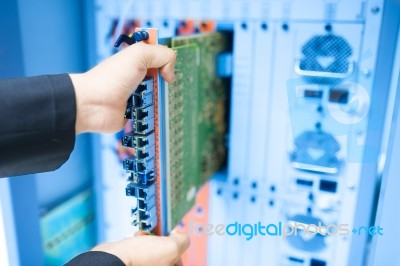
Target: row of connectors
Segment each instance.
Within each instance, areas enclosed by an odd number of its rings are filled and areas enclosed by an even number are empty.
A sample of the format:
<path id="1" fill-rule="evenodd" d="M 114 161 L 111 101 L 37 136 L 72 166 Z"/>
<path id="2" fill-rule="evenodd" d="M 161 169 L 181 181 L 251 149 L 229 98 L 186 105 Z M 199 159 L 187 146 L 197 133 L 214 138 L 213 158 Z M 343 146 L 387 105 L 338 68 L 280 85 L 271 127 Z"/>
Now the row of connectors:
<path id="1" fill-rule="evenodd" d="M 146 77 L 131 96 L 128 101 L 125 118 L 132 119 L 132 132 L 128 133 L 123 136 L 122 144 L 126 147 L 133 148 L 135 152 L 133 156 L 124 160 L 123 165 L 124 169 L 129 173 L 128 184 L 126 188 L 126 195 L 136 197 L 137 201 L 136 208 L 132 208 L 133 224 L 139 227 L 140 230 L 149 231 L 153 230 L 157 223 L 156 214 L 155 177 L 155 135 L 154 128 L 153 79 L 150 77 Z"/>

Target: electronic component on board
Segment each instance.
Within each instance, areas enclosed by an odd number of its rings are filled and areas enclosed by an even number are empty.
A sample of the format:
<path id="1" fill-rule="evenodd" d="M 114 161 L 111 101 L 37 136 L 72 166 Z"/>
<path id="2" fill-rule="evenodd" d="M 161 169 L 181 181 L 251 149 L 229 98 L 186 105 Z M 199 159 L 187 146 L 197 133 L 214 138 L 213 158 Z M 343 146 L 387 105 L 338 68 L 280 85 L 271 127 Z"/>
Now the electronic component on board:
<path id="1" fill-rule="evenodd" d="M 154 109 L 149 106 L 150 107 L 140 108 L 133 108 L 131 111 L 131 115 L 132 119 L 143 121 L 146 121 L 154 117 Z"/>
<path id="2" fill-rule="evenodd" d="M 155 195 L 155 187 L 154 182 L 153 184 L 145 186 L 140 187 L 136 188 L 138 189 L 138 193 L 136 197 L 141 200 L 145 200 Z"/>
<path id="3" fill-rule="evenodd" d="M 155 183 L 156 171 L 155 167 L 156 145 L 155 141 L 154 96 L 153 92 L 154 88 L 153 76 L 146 76 L 142 82 L 138 85 L 133 94 L 129 97 L 125 114 L 125 119 L 132 119 L 132 132 L 125 134 L 122 140 L 122 145 L 134 149 L 134 153 L 132 157 L 128 158 L 123 161 L 123 168 L 130 173 L 128 180 L 129 183 L 126 188 L 126 195 L 136 197 L 137 203 L 137 207 L 131 210 L 133 218 L 133 224 L 138 226 L 140 230 L 150 231 L 154 229 L 157 224 L 157 218 L 156 195 Z M 140 41 L 149 39 L 149 33 L 145 31 L 138 31 L 131 35 L 120 35 L 115 45 L 117 48 L 123 41 L 129 45 Z"/>
<path id="4" fill-rule="evenodd" d="M 131 116 L 133 115 L 132 113 L 132 109 L 133 109 L 131 105 L 127 105 L 124 117 L 126 119 L 130 119 L 134 118 Z"/>
<path id="5" fill-rule="evenodd" d="M 140 200 L 144 200 L 145 202 L 148 198 L 149 199 L 155 195 L 155 187 L 154 183 L 149 184 L 145 185 L 136 184 L 132 183 L 129 183 L 126 188 L 126 195 L 129 196 L 133 196 L 139 199 Z"/>
<path id="6" fill-rule="evenodd" d="M 144 148 L 155 145 L 155 136 L 154 132 L 150 132 L 147 134 L 137 134 L 133 132 L 132 132 L 125 134 L 123 137 L 122 145 L 126 147 L 137 148 Z"/>
<path id="7" fill-rule="evenodd" d="M 134 218 L 133 221 L 133 225 L 138 226 L 143 230 L 150 231 L 157 223 L 157 212 L 155 204 L 154 206 L 150 207 L 145 206 L 147 207 L 144 209 L 134 208 L 131 210 L 131 214 Z M 138 201 L 141 202 L 143 201 Z"/>
<path id="8" fill-rule="evenodd" d="M 151 171 L 147 173 L 137 172 L 132 172 L 129 178 L 127 180 L 137 184 L 146 184 L 152 181 L 154 181 L 155 174 L 154 171 Z"/>
<path id="9" fill-rule="evenodd" d="M 155 147 L 153 146 L 149 147 L 143 148 L 136 148 L 135 151 L 134 158 L 137 160 L 141 161 L 146 160 L 152 158 L 154 158 L 155 154 Z"/>
<path id="10" fill-rule="evenodd" d="M 153 207 L 145 211 L 140 211 L 139 209 L 140 220 L 141 220 L 147 224 L 151 224 L 152 222 L 151 220 L 155 218 L 156 218 L 156 209 L 154 205 Z"/>
<path id="11" fill-rule="evenodd" d="M 123 168 L 128 171 L 146 173 L 152 171 L 153 171 L 155 166 L 154 157 L 143 160 L 138 160 L 134 158 L 129 158 L 124 160 L 123 164 Z"/>
<path id="12" fill-rule="evenodd" d="M 144 212 L 150 209 L 154 206 L 155 206 L 155 196 L 154 196 L 144 200 L 138 200 L 138 205 L 137 209 L 140 211 Z"/>
<path id="13" fill-rule="evenodd" d="M 133 132 L 139 134 L 146 134 L 153 131 L 154 129 L 154 119 L 151 119 L 147 121 L 142 121 L 134 120 L 133 125 Z"/>
<path id="14" fill-rule="evenodd" d="M 146 77 L 139 85 L 133 94 L 128 98 L 126 110 L 124 117 L 127 119 L 144 120 L 154 117 L 154 112 L 152 107 L 153 101 L 153 83 L 152 78 Z"/>
<path id="15" fill-rule="evenodd" d="M 140 92 L 139 93 L 135 93 L 133 96 L 133 107 L 140 108 L 146 107 L 152 105 L 153 103 L 153 95 L 152 93 Z"/>

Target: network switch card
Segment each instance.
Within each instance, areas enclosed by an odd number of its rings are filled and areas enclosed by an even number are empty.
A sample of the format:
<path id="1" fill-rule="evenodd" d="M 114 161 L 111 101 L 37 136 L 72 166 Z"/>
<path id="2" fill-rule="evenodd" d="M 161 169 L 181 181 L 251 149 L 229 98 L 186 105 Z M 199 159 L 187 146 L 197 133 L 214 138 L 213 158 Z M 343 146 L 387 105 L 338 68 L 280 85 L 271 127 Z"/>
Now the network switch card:
<path id="1" fill-rule="evenodd" d="M 227 79 L 217 75 L 218 56 L 229 49 L 228 35 L 216 32 L 162 40 L 177 52 L 177 58 L 175 68 L 176 81 L 170 85 L 160 80 L 156 71 L 152 69 L 128 100 L 125 118 L 132 119 L 132 132 L 124 135 L 122 145 L 135 150 L 134 155 L 124 160 L 123 167 L 130 175 L 128 179 L 129 183 L 126 189 L 126 195 L 136 197 L 138 206 L 132 209 L 133 224 L 146 231 L 153 231 L 157 234 L 168 234 L 194 205 L 196 193 L 212 174 L 219 170 L 226 162 L 227 153 L 226 148 L 228 85 Z M 132 44 L 136 42 L 134 34 L 117 39 Z M 156 43 L 156 30 L 152 29 L 143 33 Z"/>
<path id="2" fill-rule="evenodd" d="M 228 85 L 226 80 L 217 76 L 217 66 L 218 56 L 229 49 L 228 35 L 221 33 L 215 32 L 213 33 L 205 33 L 191 36 L 171 38 L 170 42 L 171 46 L 177 53 L 177 61 L 175 67 L 177 80 L 173 84 L 169 84 L 165 90 L 164 105 L 166 133 L 165 137 L 166 149 L 166 181 L 165 192 L 168 208 L 165 216 L 167 223 L 167 230 L 171 230 L 193 206 L 196 193 L 212 174 L 219 170 L 225 164 L 227 153 L 226 146 Z"/>

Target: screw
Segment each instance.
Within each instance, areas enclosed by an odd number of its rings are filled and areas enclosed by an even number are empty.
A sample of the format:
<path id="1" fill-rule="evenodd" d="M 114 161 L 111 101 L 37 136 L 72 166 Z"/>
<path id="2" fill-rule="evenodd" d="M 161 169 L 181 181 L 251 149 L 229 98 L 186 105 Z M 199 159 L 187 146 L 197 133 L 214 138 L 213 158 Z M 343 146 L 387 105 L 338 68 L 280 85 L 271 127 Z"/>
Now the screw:
<path id="1" fill-rule="evenodd" d="M 282 25 L 282 29 L 285 31 L 288 31 L 289 29 L 289 25 L 285 23 Z"/>
<path id="2" fill-rule="evenodd" d="M 375 6 L 371 8 L 371 13 L 375 14 L 379 13 L 380 9 L 378 6 Z"/>
<path id="3" fill-rule="evenodd" d="M 262 30 L 266 31 L 268 29 L 268 25 L 266 23 L 262 23 L 261 26 Z"/>
<path id="4" fill-rule="evenodd" d="M 203 212 L 203 210 L 201 206 L 198 206 L 196 209 L 197 214 L 201 215 Z"/>
<path id="5" fill-rule="evenodd" d="M 332 25 L 331 24 L 327 24 L 326 26 L 325 24 L 325 29 L 327 32 L 331 32 L 332 30 Z"/>
<path id="6" fill-rule="evenodd" d="M 354 190 L 355 188 L 355 184 L 353 183 L 348 183 L 347 187 L 351 190 Z"/>
<path id="7" fill-rule="evenodd" d="M 367 68 L 363 68 L 365 69 L 361 69 L 363 70 L 361 71 L 363 75 L 367 78 L 369 78 L 371 74 L 371 71 Z"/>

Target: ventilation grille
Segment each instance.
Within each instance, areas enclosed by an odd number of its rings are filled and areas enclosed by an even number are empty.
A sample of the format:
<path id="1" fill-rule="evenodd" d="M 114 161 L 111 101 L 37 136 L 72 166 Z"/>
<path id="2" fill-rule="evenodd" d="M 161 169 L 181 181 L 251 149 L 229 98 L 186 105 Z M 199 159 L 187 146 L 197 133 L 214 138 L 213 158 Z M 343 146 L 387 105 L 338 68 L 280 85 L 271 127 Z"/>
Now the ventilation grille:
<path id="1" fill-rule="evenodd" d="M 326 236 L 324 236 L 318 233 L 314 235 L 309 234 L 305 237 L 304 232 L 302 229 L 297 229 L 297 235 L 290 235 L 286 239 L 291 247 L 304 251 L 313 252 L 317 252 L 322 250 L 326 248 L 325 240 Z M 324 227 L 324 223 L 319 219 L 310 215 L 298 214 L 288 218 L 288 220 L 304 224 L 314 224 L 318 226 L 319 222 Z"/>
<path id="2" fill-rule="evenodd" d="M 346 73 L 349 68 L 349 62 L 348 58 L 352 55 L 352 49 L 348 43 L 345 39 L 336 35 L 330 34 L 328 35 L 318 35 L 311 38 L 302 48 L 303 57 L 300 63 L 300 67 L 302 70 L 323 72 L 338 73 Z"/>
<path id="3" fill-rule="evenodd" d="M 339 162 L 336 156 L 337 152 L 340 150 L 340 146 L 338 142 L 331 134 L 321 131 L 306 131 L 301 134 L 295 139 L 295 145 L 296 147 L 294 151 L 291 155 L 291 161 L 293 162 L 310 165 L 332 168 L 338 168 Z"/>

